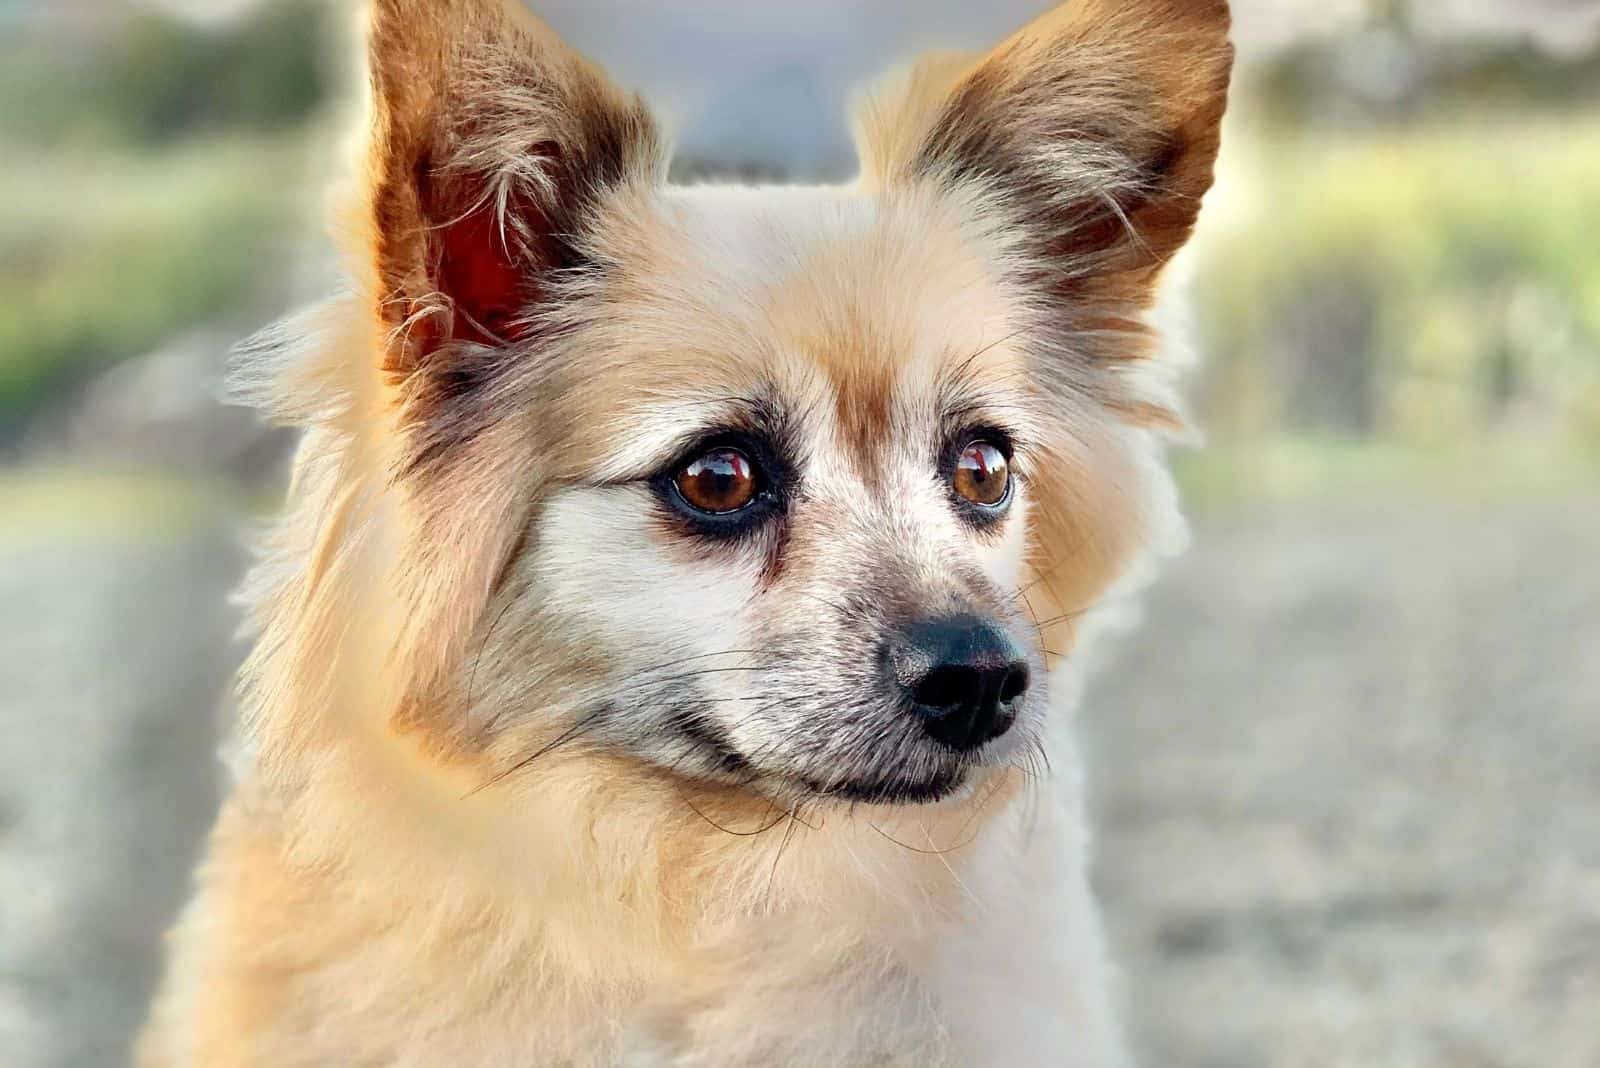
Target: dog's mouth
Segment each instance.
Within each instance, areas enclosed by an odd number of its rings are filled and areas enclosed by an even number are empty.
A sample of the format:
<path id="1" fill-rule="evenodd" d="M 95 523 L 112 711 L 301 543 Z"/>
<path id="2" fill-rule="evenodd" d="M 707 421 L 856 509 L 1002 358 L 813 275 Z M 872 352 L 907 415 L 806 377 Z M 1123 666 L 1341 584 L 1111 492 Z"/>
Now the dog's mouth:
<path id="1" fill-rule="evenodd" d="M 675 770 L 682 774 L 785 796 L 789 800 L 810 800 L 889 805 L 920 805 L 942 801 L 961 791 L 970 778 L 971 762 L 957 759 L 945 765 L 915 774 L 906 771 L 876 770 L 832 778 L 783 768 L 761 769 L 720 739 L 713 743 L 697 737 L 695 747 L 702 758 L 696 775 L 680 760 Z"/>
<path id="2" fill-rule="evenodd" d="M 959 751 L 928 738 L 912 737 L 891 718 L 880 739 L 830 757 L 814 752 L 797 759 L 786 758 L 783 745 L 747 753 L 722 726 L 695 706 L 674 714 L 672 724 L 679 748 L 675 756 L 666 757 L 671 771 L 687 779 L 751 790 L 788 803 L 826 802 L 913 806 L 938 803 L 958 795 L 973 781 L 974 772 L 1005 758 L 1012 746 L 999 741 Z"/>
<path id="3" fill-rule="evenodd" d="M 698 756 L 698 761 L 675 760 L 674 769 L 680 774 L 787 796 L 791 800 L 815 800 L 888 805 L 915 805 L 936 803 L 957 794 L 967 783 L 976 760 L 953 755 L 937 761 L 919 761 L 917 768 L 869 767 L 836 776 L 784 767 L 760 767 L 718 732 L 699 727 L 679 733 Z"/>
<path id="4" fill-rule="evenodd" d="M 965 785 L 969 774 L 965 766 L 957 766 L 922 778 L 900 777 L 854 779 L 831 783 L 821 783 L 802 776 L 800 780 L 811 794 L 818 798 L 872 804 L 895 805 L 910 805 L 929 804 L 949 798 Z"/>

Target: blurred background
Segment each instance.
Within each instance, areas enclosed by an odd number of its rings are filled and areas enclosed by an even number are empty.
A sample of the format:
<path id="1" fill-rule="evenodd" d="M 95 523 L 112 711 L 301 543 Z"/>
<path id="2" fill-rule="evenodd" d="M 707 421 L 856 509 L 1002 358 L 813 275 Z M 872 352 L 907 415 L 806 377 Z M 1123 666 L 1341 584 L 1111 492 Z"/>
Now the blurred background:
<path id="1" fill-rule="evenodd" d="M 1183 1067 L 1595 1068 L 1600 1062 L 1600 352 L 1600 4 L 1578 0 L 1234 0 L 1241 60 L 1219 181 L 1189 262 L 1198 363 L 1189 381 L 1209 447 L 1178 455 L 1196 542 L 1146 599 L 1143 623 L 1101 669 L 1083 714 L 1100 831 L 1097 877 L 1126 976 L 1130 1020 L 1148 1064 Z M 243 567 L 240 531 L 280 498 L 287 438 L 214 399 L 228 344 L 330 286 L 336 267 L 318 228 L 324 183 L 341 172 L 354 83 L 348 10 L 315 0 L 0 0 L 0 1064 L 24 1068 L 120 1064 L 158 968 L 159 935 L 179 905 L 220 784 L 217 748 L 229 672 L 241 653 L 226 597 Z M 826 0 L 784 5 L 721 0 L 547 0 L 538 7 L 568 37 L 663 104 L 680 132 L 680 170 L 799 180 L 848 176 L 852 163 L 842 108 L 850 90 L 892 59 L 928 45 L 976 46 L 997 39 L 1048 0 Z"/>

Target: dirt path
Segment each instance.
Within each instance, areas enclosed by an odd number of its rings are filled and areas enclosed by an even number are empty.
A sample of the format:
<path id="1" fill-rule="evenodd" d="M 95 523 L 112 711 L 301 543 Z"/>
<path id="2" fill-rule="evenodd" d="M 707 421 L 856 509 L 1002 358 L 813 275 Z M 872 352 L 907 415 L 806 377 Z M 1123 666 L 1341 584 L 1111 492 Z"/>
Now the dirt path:
<path id="1" fill-rule="evenodd" d="M 1364 514 L 1348 509 L 1200 525 L 1194 549 L 1150 598 L 1144 624 L 1092 690 L 1086 724 L 1101 812 L 1101 884 L 1130 976 L 1130 1010 L 1145 1038 L 1148 1064 L 1213 1068 L 1427 1066 L 1441 1068 L 1594 1068 L 1600 1060 L 1600 498 L 1490 511 L 1408 505 Z"/>
<path id="2" fill-rule="evenodd" d="M 203 533 L 132 539 L 75 530 L 59 537 L 0 543 L 0 823 L 0 1063 L 12 1068 L 88 1068 L 125 1063 L 128 1037 L 142 1021 L 147 993 L 157 973 L 158 940 L 185 894 L 200 837 L 210 821 L 219 769 L 211 710 L 219 707 L 233 656 L 233 620 L 223 598 L 242 557 L 221 527 Z"/>

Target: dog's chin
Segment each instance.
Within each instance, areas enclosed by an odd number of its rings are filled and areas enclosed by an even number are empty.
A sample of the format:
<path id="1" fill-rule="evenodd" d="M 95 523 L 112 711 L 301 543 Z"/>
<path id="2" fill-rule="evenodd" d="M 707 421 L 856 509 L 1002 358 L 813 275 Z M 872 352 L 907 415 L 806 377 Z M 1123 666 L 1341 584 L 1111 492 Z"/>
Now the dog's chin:
<path id="1" fill-rule="evenodd" d="M 865 778 L 824 784 L 808 779 L 800 780 L 812 798 L 853 803 L 908 806 L 931 804 L 949 799 L 961 793 L 968 784 L 968 768 L 958 766 L 921 778 L 903 777 Z"/>
<path id="2" fill-rule="evenodd" d="M 822 774 L 812 761 L 789 763 L 769 757 L 763 761 L 746 755 L 721 736 L 702 729 L 682 732 L 678 738 L 685 748 L 666 762 L 652 754 L 645 759 L 664 767 L 681 780 L 710 787 L 747 791 L 787 807 L 825 803 L 918 806 L 960 799 L 972 791 L 984 768 L 995 766 L 995 754 L 922 753 L 919 759 L 902 763 L 890 760 L 868 762 L 843 774 Z"/>
<path id="3" fill-rule="evenodd" d="M 863 772 L 854 776 L 825 779 L 807 770 L 775 768 L 758 769 L 741 757 L 732 760 L 728 747 L 698 749 L 699 761 L 676 760 L 671 770 L 680 778 L 709 786 L 745 789 L 787 806 L 823 802 L 901 806 L 927 805 L 960 797 L 971 789 L 975 763 L 958 759 L 931 770 L 919 768 L 919 775 L 887 768 Z"/>

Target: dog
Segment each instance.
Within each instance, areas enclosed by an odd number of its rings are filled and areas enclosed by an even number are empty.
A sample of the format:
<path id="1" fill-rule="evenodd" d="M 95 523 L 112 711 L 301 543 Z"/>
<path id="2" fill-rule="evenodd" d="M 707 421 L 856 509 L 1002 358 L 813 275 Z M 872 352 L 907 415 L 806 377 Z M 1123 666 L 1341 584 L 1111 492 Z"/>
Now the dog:
<path id="1" fill-rule="evenodd" d="M 1119 1065 L 1128 1062 L 1087 869 L 1082 774 L 1070 723 L 1096 621 L 1183 534 L 1162 452 L 1183 423 L 1150 313 L 1164 265 L 1188 239 L 1213 173 L 1232 60 L 1226 0 L 1069 0 L 985 54 L 931 56 L 867 96 L 855 120 L 861 174 L 846 186 L 668 185 L 666 143 L 651 113 L 512 0 L 372 0 L 368 14 L 371 121 L 345 221 L 350 290 L 243 346 L 239 390 L 276 420 L 304 428 L 284 516 L 268 532 L 244 594 L 258 638 L 241 674 L 241 755 L 137 1055 L 142 1066 Z"/>

